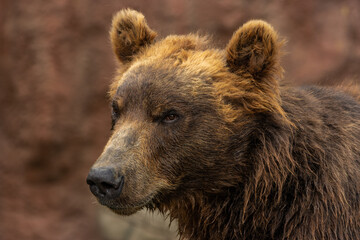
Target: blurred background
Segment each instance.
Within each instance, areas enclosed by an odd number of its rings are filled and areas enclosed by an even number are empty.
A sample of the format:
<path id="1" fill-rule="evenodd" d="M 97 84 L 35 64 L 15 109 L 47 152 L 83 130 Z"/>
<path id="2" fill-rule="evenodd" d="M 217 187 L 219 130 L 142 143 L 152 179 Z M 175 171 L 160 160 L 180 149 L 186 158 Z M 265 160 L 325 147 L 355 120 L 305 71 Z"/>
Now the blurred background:
<path id="1" fill-rule="evenodd" d="M 0 0 L 0 240 L 35 239 L 58 240 L 77 239 L 97 240 L 174 239 L 174 227 L 169 231 L 162 217 L 142 212 L 132 217 L 117 217 L 98 205 L 88 189 L 85 180 L 88 170 L 101 152 L 110 134 L 110 110 L 106 95 L 108 87 L 117 65 L 108 38 L 108 32 L 112 16 L 119 9 L 130 7 L 140 11 L 146 16 L 149 25 L 159 33 L 160 37 L 170 34 L 182 34 L 198 31 L 211 34 L 217 46 L 224 47 L 234 31 L 247 20 L 261 18 L 271 23 L 288 42 L 285 48 L 286 54 L 282 59 L 286 79 L 296 85 L 315 83 L 327 85 L 337 84 L 344 79 L 359 79 L 360 67 L 360 0 L 289 1 L 247 0 L 200 1 L 180 0 L 133 0 L 129 1 L 61 0 L 54 1 L 34 0 Z"/>

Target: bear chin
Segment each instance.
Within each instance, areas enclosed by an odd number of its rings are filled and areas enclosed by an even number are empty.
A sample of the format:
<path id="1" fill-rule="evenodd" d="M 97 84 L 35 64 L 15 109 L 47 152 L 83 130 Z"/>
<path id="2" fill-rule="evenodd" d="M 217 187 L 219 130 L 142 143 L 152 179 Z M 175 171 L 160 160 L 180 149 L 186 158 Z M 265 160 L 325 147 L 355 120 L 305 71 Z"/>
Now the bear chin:
<path id="1" fill-rule="evenodd" d="M 114 208 L 106 206 L 110 209 L 110 210 L 117 214 L 122 215 L 128 216 L 134 214 L 144 208 L 145 206 L 132 207 L 126 208 Z"/>
<path id="2" fill-rule="evenodd" d="M 115 213 L 121 215 L 130 215 L 134 214 L 139 211 L 143 209 L 144 208 L 151 209 L 155 208 L 153 206 L 153 197 L 151 194 L 151 196 L 147 198 L 143 201 L 140 203 L 129 203 L 125 205 L 124 204 L 114 203 L 99 201 L 100 203 L 101 204 L 105 206 Z"/>

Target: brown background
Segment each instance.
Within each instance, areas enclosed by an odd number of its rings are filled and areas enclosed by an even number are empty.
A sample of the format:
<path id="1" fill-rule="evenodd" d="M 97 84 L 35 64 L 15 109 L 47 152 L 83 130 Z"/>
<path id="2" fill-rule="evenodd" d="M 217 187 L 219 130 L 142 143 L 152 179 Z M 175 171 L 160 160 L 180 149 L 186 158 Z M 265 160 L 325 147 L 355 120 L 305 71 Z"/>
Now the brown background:
<path id="1" fill-rule="evenodd" d="M 98 222 L 99 218 L 95 201 L 88 190 L 85 180 L 89 168 L 100 153 L 110 133 L 110 115 L 106 94 L 107 88 L 116 66 L 108 38 L 108 30 L 112 15 L 121 8 L 129 7 L 142 11 L 146 17 L 150 26 L 164 36 L 168 34 L 183 34 L 196 31 L 211 33 L 218 46 L 223 47 L 236 29 L 248 19 L 260 18 L 269 21 L 288 41 L 283 62 L 286 72 L 285 76 L 287 80 L 296 84 L 307 84 L 311 83 L 336 84 L 340 79 L 357 78 L 360 72 L 360 2 L 356 0 L 337 1 L 333 0 L 315 1 L 311 0 L 291 1 L 281 0 L 277 1 L 259 0 L 250 1 L 226 0 L 222 1 L 210 0 L 205 1 L 175 0 L 134 0 L 130 1 L 60 0 L 52 1 L 0 0 L 0 240 L 38 239 L 103 239 Z"/>

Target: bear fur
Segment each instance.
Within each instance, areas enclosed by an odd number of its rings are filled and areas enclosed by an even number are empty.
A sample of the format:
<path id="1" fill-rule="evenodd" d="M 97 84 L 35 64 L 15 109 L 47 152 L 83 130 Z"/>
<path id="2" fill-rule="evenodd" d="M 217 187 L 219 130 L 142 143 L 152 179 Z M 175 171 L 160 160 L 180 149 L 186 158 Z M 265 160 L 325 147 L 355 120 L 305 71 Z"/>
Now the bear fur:
<path id="1" fill-rule="evenodd" d="M 352 96 L 343 90 L 320 87 L 289 87 L 282 80 L 283 69 L 280 65 L 280 49 L 282 44 L 273 28 L 266 22 L 258 20 L 248 21 L 234 33 L 225 50 L 213 48 L 208 37 L 193 34 L 156 39 L 156 33 L 149 28 L 142 13 L 127 9 L 119 12 L 114 16 L 110 33 L 113 48 L 120 65 L 109 92 L 112 106 L 113 132 L 103 152 L 91 169 L 112 167 L 115 176 L 121 176 L 124 180 L 120 196 L 98 196 L 99 202 L 119 214 L 130 215 L 143 208 L 157 209 L 177 220 L 180 239 L 248 239 L 360 239 L 360 106 L 355 91 Z"/>

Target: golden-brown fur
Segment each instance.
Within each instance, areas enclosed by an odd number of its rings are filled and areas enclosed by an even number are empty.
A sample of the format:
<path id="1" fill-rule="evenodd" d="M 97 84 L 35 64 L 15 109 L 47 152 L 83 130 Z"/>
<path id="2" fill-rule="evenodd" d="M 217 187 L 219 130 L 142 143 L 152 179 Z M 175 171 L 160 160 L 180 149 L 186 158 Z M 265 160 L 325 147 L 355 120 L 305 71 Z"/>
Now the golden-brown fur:
<path id="1" fill-rule="evenodd" d="M 157 34 L 148 27 L 143 15 L 133 10 L 127 9 L 117 13 L 113 18 L 112 26 L 110 32 L 110 37 L 113 48 L 116 55 L 121 62 L 126 63 L 130 61 L 134 55 L 138 53 L 141 48 L 147 45 L 152 43 Z"/>
<path id="2" fill-rule="evenodd" d="M 143 16 L 134 10 L 122 10 L 114 16 L 110 35 L 115 53 L 122 64 L 109 92 L 113 110 L 113 134 L 103 152 L 93 167 L 111 166 L 116 170 L 116 174 L 124 176 L 125 181 L 121 196 L 116 199 L 101 199 L 101 203 L 120 214 L 131 214 L 144 207 L 158 209 L 178 221 L 180 239 L 360 239 L 360 104 L 354 97 L 333 89 L 316 87 L 305 87 L 295 88 L 283 86 L 280 82 L 283 71 L 279 62 L 281 42 L 272 27 L 263 21 L 254 20 L 245 24 L 235 32 L 224 51 L 212 48 L 207 37 L 191 34 L 183 36 L 170 36 L 154 41 L 156 33 L 147 26 Z"/>

